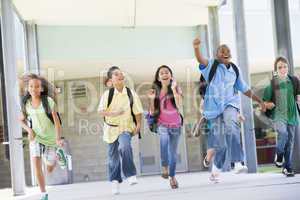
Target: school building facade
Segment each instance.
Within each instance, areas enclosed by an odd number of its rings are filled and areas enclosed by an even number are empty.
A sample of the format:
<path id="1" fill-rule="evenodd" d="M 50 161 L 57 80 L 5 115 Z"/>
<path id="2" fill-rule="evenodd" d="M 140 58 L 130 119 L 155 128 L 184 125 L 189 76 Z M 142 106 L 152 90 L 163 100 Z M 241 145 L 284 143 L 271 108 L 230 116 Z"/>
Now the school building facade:
<path id="1" fill-rule="evenodd" d="M 200 76 L 193 53 L 192 42 L 195 37 L 202 37 L 202 50 L 206 56 L 212 58 L 218 44 L 225 43 L 231 48 L 234 62 L 239 65 L 246 80 L 251 83 L 251 87 L 260 94 L 265 86 L 269 83 L 275 57 L 282 54 L 289 59 L 296 74 L 300 74 L 299 42 L 300 24 L 300 1 L 292 0 L 285 2 L 273 0 L 240 1 L 236 0 L 228 1 L 206 0 L 201 3 L 193 0 L 162 3 L 155 1 L 148 3 L 144 1 L 128 1 L 121 3 L 117 0 L 107 4 L 90 1 L 91 5 L 82 2 L 68 10 L 69 4 L 60 2 L 56 5 L 50 1 L 38 5 L 39 12 L 33 11 L 34 1 L 30 1 L 26 4 L 19 0 L 1 0 L 2 40 L 3 58 L 1 72 L 0 141 L 0 188 L 12 187 L 15 195 L 24 192 L 24 185 L 34 185 L 28 145 L 20 139 L 23 135 L 14 114 L 8 114 L 17 111 L 19 86 L 18 77 L 27 72 L 31 72 L 41 74 L 54 83 L 58 90 L 58 107 L 63 123 L 63 135 L 68 142 L 72 157 L 72 182 L 105 180 L 107 176 L 107 146 L 102 140 L 102 120 L 96 110 L 101 96 L 106 89 L 104 82 L 107 68 L 115 64 L 126 72 L 127 85 L 136 90 L 140 97 L 145 111 L 149 108 L 146 93 L 152 83 L 156 69 L 163 64 L 170 66 L 183 91 L 184 99 L 184 123 L 178 158 L 178 172 L 188 172 L 204 170 L 202 163 L 206 148 L 206 140 L 204 135 L 197 138 L 191 136 L 191 129 L 199 117 L 201 99 L 198 93 L 198 80 Z M 243 144 L 250 172 L 255 172 L 258 164 L 272 163 L 273 159 L 275 135 L 262 115 L 251 101 L 243 101 L 242 106 L 247 119 L 243 131 Z M 134 138 L 132 142 L 135 161 L 139 175 L 160 174 L 159 138 L 150 131 L 143 121 L 142 139 Z M 282 22 L 277 16 L 282 17 L 289 26 L 285 34 L 281 33 Z M 57 18 L 50 16 L 51 8 L 57 11 Z M 296 159 L 300 155 L 295 153 Z M 97 6 L 100 11 L 94 10 Z M 64 16 L 67 12 L 69 17 Z"/>

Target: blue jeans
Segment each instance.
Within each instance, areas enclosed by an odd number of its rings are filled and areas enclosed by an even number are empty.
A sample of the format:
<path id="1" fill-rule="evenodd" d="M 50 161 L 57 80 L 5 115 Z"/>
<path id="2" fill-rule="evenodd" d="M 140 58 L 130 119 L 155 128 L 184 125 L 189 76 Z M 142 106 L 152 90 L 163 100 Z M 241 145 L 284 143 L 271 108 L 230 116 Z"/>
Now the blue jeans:
<path id="1" fill-rule="evenodd" d="M 278 134 L 277 136 L 277 140 L 276 153 L 279 154 L 283 154 L 285 162 L 284 161 L 283 167 L 288 169 L 293 167 L 291 162 L 292 158 L 292 153 L 294 144 L 294 140 L 296 129 L 297 126 L 291 125 L 289 125 L 283 122 L 275 122 L 274 125 L 275 125 L 275 129 Z"/>
<path id="2" fill-rule="evenodd" d="M 244 160 L 244 155 L 242 147 L 240 131 L 240 128 L 237 128 L 234 132 L 232 136 L 231 153 L 231 161 L 232 163 L 237 162 L 243 162 Z M 238 124 L 237 126 L 239 126 Z"/>
<path id="3" fill-rule="evenodd" d="M 123 173 L 126 178 L 136 175 L 136 170 L 135 165 L 133 159 L 133 154 L 131 144 L 131 134 L 128 132 L 123 132 L 118 138 L 115 142 L 108 145 L 108 165 L 109 181 L 113 181 L 115 180 L 119 182 L 120 183 L 122 182 L 121 171 L 121 162 L 122 164 L 122 169 Z"/>
<path id="4" fill-rule="evenodd" d="M 158 133 L 160 137 L 160 143 L 161 159 L 161 163 L 163 167 L 169 167 L 169 176 L 174 178 L 176 170 L 177 153 L 178 145 L 181 133 L 181 128 L 168 128 L 164 126 L 160 125 L 158 128 Z"/>
<path id="5" fill-rule="evenodd" d="M 226 159 L 227 158 L 230 160 L 232 159 L 227 157 L 228 155 L 230 158 L 232 154 L 236 152 L 232 152 L 232 138 L 236 133 L 240 133 L 240 128 L 238 122 L 237 115 L 238 117 L 238 110 L 232 106 L 228 106 L 221 115 L 220 115 L 216 118 L 209 120 L 211 127 L 208 138 L 208 148 L 213 148 L 215 151 L 214 163 L 215 165 L 218 169 L 222 169 L 225 163 Z"/>

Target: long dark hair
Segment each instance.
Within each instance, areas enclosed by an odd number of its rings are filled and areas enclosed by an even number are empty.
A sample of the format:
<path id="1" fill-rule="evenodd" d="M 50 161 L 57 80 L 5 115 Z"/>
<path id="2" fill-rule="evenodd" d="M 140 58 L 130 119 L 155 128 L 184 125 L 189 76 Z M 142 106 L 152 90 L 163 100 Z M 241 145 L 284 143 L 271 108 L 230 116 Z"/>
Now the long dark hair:
<path id="1" fill-rule="evenodd" d="M 161 81 L 159 81 L 159 74 L 160 70 L 164 68 L 168 70 L 173 78 L 173 73 L 170 67 L 169 67 L 165 65 L 161 65 L 157 70 L 155 74 L 155 78 L 152 85 L 152 89 L 154 89 L 156 95 L 154 101 L 154 107 L 155 109 L 153 115 L 155 118 L 156 120 L 160 114 L 161 111 L 160 106 L 161 102 L 160 101 L 160 94 L 162 87 Z M 177 108 L 173 92 L 171 88 L 172 82 L 170 82 L 169 86 L 168 84 L 168 89 L 167 93 L 166 98 L 170 99 L 172 104 L 175 107 L 173 108 Z M 165 102 L 166 104 L 166 101 Z"/>
<path id="2" fill-rule="evenodd" d="M 51 97 L 56 103 L 56 91 L 55 86 L 50 83 L 49 81 L 42 77 L 38 75 L 31 73 L 32 74 L 27 74 L 22 77 L 21 78 L 25 86 L 25 88 L 28 88 L 28 85 L 29 81 L 34 79 L 39 80 L 41 81 L 41 85 L 42 89 L 41 94 L 41 98 L 42 102 L 46 102 L 48 101 L 48 97 Z M 31 96 L 27 89 L 26 89 L 24 94 L 25 95 L 21 97 L 21 106 L 22 112 L 26 120 L 27 117 L 26 106 L 26 105 Z M 45 110 L 47 114 L 48 113 L 52 111 L 49 110 Z M 48 106 L 45 108 L 48 109 Z"/>

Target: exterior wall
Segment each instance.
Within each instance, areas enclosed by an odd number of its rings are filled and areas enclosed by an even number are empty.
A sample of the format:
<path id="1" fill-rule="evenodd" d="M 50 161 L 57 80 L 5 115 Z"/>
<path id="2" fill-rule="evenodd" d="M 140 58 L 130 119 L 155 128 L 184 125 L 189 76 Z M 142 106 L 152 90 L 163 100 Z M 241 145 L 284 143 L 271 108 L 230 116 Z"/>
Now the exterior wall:
<path id="1" fill-rule="evenodd" d="M 0 175 L 1 179 L 0 184 L 0 188 L 6 188 L 11 186 L 10 169 L 10 164 L 8 160 L 6 159 L 5 152 L 5 146 L 1 144 L 0 147 Z"/>
<path id="2" fill-rule="evenodd" d="M 78 84 L 77 80 L 70 80 L 61 82 L 57 82 L 57 86 L 61 88 L 62 92 L 58 97 L 58 104 L 63 123 L 63 136 L 69 141 L 73 163 L 73 172 L 74 182 L 93 181 L 106 179 L 106 145 L 102 140 L 102 130 L 100 127 L 100 116 L 97 114 L 96 109 L 99 99 L 100 93 L 100 80 L 96 78 L 92 78 L 84 81 L 88 82 L 91 88 L 90 93 L 85 97 L 72 99 L 69 87 L 70 88 L 73 83 Z M 87 111 L 86 110 L 89 104 L 93 107 Z M 72 106 L 73 103 L 76 106 Z M 92 103 L 92 99 L 94 99 Z"/>

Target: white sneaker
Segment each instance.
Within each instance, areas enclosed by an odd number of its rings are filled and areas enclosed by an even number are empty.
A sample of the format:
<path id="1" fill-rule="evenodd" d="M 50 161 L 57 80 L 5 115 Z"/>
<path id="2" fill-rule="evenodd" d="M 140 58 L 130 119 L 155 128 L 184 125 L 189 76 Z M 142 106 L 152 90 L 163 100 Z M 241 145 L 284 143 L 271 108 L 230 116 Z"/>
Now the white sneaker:
<path id="1" fill-rule="evenodd" d="M 216 184 L 220 182 L 220 179 L 218 174 L 213 174 L 213 172 L 209 178 L 209 180 Z"/>
<path id="2" fill-rule="evenodd" d="M 221 171 L 221 170 L 216 167 L 214 163 L 212 166 L 211 177 L 210 175 L 209 180 L 216 184 L 217 183 L 221 182 L 220 181 L 219 175 Z"/>
<path id="3" fill-rule="evenodd" d="M 134 185 L 138 183 L 137 180 L 136 176 L 130 176 L 132 177 L 128 177 L 127 179 L 129 183 L 129 185 Z"/>
<path id="4" fill-rule="evenodd" d="M 248 170 L 247 166 L 243 165 L 242 164 L 238 162 L 239 163 L 235 163 L 235 167 L 233 171 L 234 171 L 235 174 L 246 173 L 248 172 Z"/>
<path id="5" fill-rule="evenodd" d="M 217 167 L 215 164 L 212 164 L 212 170 L 211 171 L 213 174 L 217 174 L 221 173 L 222 170 L 218 168 Z"/>
<path id="6" fill-rule="evenodd" d="M 115 180 L 111 182 L 112 188 L 112 193 L 113 195 L 117 195 L 120 194 L 120 183 L 117 181 Z"/>

